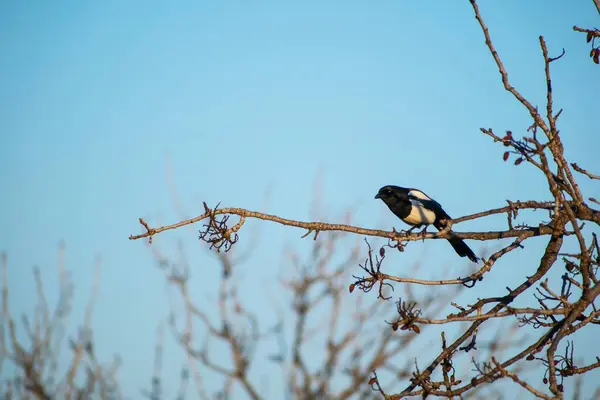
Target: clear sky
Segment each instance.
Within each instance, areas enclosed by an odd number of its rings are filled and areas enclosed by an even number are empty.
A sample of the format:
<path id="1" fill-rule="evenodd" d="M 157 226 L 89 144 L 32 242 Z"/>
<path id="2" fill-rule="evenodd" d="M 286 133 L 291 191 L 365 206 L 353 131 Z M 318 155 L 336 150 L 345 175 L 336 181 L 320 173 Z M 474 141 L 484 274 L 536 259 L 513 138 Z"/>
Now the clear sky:
<path id="1" fill-rule="evenodd" d="M 451 215 L 458 216 L 504 205 L 506 199 L 544 199 L 550 197 L 541 175 L 528 166 L 517 168 L 502 162 L 502 150 L 479 132 L 479 128 L 510 129 L 518 135 L 530 125 L 528 115 L 504 89 L 468 1 L 411 2 L 402 0 L 364 1 L 222 1 L 1 2 L 0 8 L 0 188 L 0 250 L 8 254 L 11 297 L 16 310 L 32 311 L 32 266 L 39 265 L 51 296 L 55 296 L 57 242 L 65 240 L 68 267 L 76 285 L 73 326 L 81 320 L 93 279 L 95 257 L 102 257 L 102 286 L 93 319 L 98 349 L 122 355 L 124 365 L 121 377 L 126 393 L 136 398 L 149 383 L 156 326 L 167 317 L 168 305 L 164 280 L 145 244 L 127 240 L 130 234 L 139 232 L 138 216 L 155 225 L 179 220 L 169 185 L 174 184 L 183 207 L 190 216 L 201 213 L 201 202 L 259 209 L 271 187 L 267 211 L 291 218 L 308 219 L 316 171 L 323 170 L 323 197 L 328 221 L 340 220 L 344 208 L 355 209 L 355 222 L 368 227 L 402 228 L 373 197 L 382 185 L 418 186 L 445 206 Z M 535 104 L 543 105 L 545 85 L 538 36 L 543 33 L 553 56 L 565 47 L 566 57 L 553 65 L 555 106 L 564 110 L 559 123 L 569 159 L 598 173 L 600 68 L 591 62 L 584 36 L 572 31 L 572 25 L 598 26 L 598 17 L 591 0 L 560 2 L 510 0 L 501 2 L 481 1 L 480 8 L 514 85 Z M 243 273 L 247 282 L 258 282 L 279 268 L 283 243 L 298 244 L 300 232 L 267 224 L 250 224 L 260 229 L 261 242 Z M 533 272 L 542 242 L 533 242 L 517 256 L 511 255 L 489 275 L 486 284 L 470 292 L 473 299 L 523 279 L 515 270 Z M 216 279 L 213 257 L 200 250 L 193 229 L 160 234 L 155 242 L 175 258 L 177 241 L 182 241 L 192 268 L 204 268 L 206 279 Z M 430 242 L 414 244 L 396 261 L 399 265 L 414 261 L 426 248 L 431 270 L 442 263 L 464 267 L 448 245 Z M 503 221 L 490 219 L 461 225 L 462 229 L 497 229 Z M 215 298 L 211 285 L 197 285 L 199 299 Z M 598 189 L 581 178 L 581 186 L 588 196 L 598 195 Z M 258 310 L 266 300 L 256 295 L 247 306 Z"/>

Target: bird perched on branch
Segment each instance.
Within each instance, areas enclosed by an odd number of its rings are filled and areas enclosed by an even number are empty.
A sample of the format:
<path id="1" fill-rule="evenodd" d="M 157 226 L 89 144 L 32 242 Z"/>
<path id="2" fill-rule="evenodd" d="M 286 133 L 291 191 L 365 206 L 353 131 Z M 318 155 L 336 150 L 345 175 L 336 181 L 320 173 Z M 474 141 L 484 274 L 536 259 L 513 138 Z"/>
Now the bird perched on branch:
<path id="1" fill-rule="evenodd" d="M 447 227 L 447 221 L 452 219 L 443 209 L 439 203 L 432 199 L 423 192 L 417 189 L 389 185 L 381 188 L 374 199 L 381 199 L 396 216 L 412 227 L 409 232 L 416 228 L 424 227 L 426 229 L 428 225 L 433 224 L 438 230 L 442 230 Z M 479 259 L 463 240 L 457 237 L 451 237 L 448 241 L 459 256 L 463 257 L 467 256 L 472 262 L 477 263 Z"/>

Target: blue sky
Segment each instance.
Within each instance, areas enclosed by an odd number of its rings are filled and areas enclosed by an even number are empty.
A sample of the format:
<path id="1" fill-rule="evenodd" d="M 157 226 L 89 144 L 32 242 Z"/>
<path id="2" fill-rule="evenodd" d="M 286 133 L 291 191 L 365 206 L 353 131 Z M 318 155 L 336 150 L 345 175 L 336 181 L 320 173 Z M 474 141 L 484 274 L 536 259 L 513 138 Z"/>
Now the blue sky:
<path id="1" fill-rule="evenodd" d="M 425 3 L 392 0 L 379 2 L 337 1 L 274 2 L 270 1 L 174 2 L 4 2 L 0 7 L 0 181 L 1 188 L 0 250 L 7 252 L 12 303 L 19 311 L 33 309 L 31 267 L 38 265 L 50 291 L 56 279 L 56 243 L 65 240 L 68 265 L 76 285 L 73 326 L 81 319 L 93 278 L 95 257 L 102 256 L 102 285 L 94 316 L 97 344 L 108 353 L 122 354 L 125 391 L 136 398 L 139 388 L 148 384 L 155 329 L 169 311 L 164 281 L 146 245 L 126 239 L 139 231 L 138 216 L 155 225 L 178 220 L 170 184 L 174 184 L 183 207 L 190 216 L 201 213 L 201 202 L 259 209 L 270 187 L 267 211 L 291 218 L 308 219 L 316 171 L 323 171 L 323 198 L 327 221 L 339 220 L 344 209 L 353 208 L 358 225 L 391 227 L 392 221 L 373 196 L 382 185 L 418 186 L 441 203 L 455 217 L 505 204 L 506 199 L 541 199 L 550 196 L 540 174 L 527 166 L 516 168 L 502 162 L 502 149 L 478 132 L 481 126 L 522 133 L 530 124 L 526 111 L 504 90 L 468 1 Z M 556 2 L 510 0 L 502 2 L 481 1 L 480 7 L 513 84 L 535 104 L 544 105 L 545 87 L 538 35 L 544 34 L 552 55 L 566 48 L 566 57 L 553 65 L 555 106 L 565 109 L 559 121 L 568 158 L 598 172 L 600 165 L 594 149 L 600 148 L 597 121 L 598 67 L 588 58 L 589 48 L 582 35 L 571 31 L 573 24 L 590 27 L 599 24 L 592 1 Z M 298 242 L 299 232 L 265 224 L 248 224 L 260 229 L 261 242 L 243 273 L 249 285 L 278 269 L 282 254 L 269 250 Z M 215 259 L 200 249 L 193 230 L 163 233 L 155 241 L 173 258 L 178 241 L 184 245 L 192 267 L 204 268 L 207 279 L 218 277 L 210 268 Z M 512 273 L 515 268 L 532 270 L 542 244 L 534 241 L 518 257 L 510 255 L 482 290 L 502 288 L 523 278 Z M 429 263 L 462 266 L 449 246 L 429 242 L 415 245 L 397 263 L 412 262 L 427 248 Z M 462 224 L 463 229 L 496 229 L 503 221 L 491 219 Z M 598 190 L 581 178 L 582 189 L 590 197 Z M 250 306 L 260 308 L 263 300 L 259 295 Z"/>

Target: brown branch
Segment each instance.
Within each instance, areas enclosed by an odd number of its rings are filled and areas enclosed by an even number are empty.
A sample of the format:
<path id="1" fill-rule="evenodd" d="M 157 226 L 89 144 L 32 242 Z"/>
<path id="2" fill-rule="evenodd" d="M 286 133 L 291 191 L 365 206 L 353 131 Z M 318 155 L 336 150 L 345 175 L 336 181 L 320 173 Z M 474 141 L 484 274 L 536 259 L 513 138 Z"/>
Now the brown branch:
<path id="1" fill-rule="evenodd" d="M 596 175 L 591 173 L 584 169 L 578 166 L 579 165 L 575 163 L 571 163 L 571 166 L 578 172 L 587 176 L 591 179 L 596 180 L 600 180 L 600 175 Z"/>
<path id="2" fill-rule="evenodd" d="M 440 325 L 441 324 L 446 324 L 456 322 L 465 322 L 491 319 L 523 314 L 532 314 L 533 316 L 546 315 L 564 315 L 569 313 L 569 310 L 565 308 L 554 309 L 550 310 L 531 308 L 509 308 L 509 311 L 505 311 L 488 314 L 488 313 L 475 316 L 450 316 L 444 319 L 437 319 L 415 318 L 411 320 L 416 323 Z M 403 323 L 402 319 L 399 323 Z"/>
<path id="3" fill-rule="evenodd" d="M 568 375 L 584 374 L 596 368 L 600 368 L 600 358 L 596 356 L 597 362 L 591 364 L 584 367 L 571 367 L 564 371 Z"/>
<path id="4" fill-rule="evenodd" d="M 573 26 L 573 30 L 579 32 L 589 34 L 594 37 L 600 37 L 600 30 L 594 29 L 587 29 L 576 26 Z"/>
<path id="5" fill-rule="evenodd" d="M 546 104 L 547 114 L 547 118 L 550 124 L 551 137 L 548 139 L 552 140 L 557 133 L 555 119 L 553 113 L 553 95 L 551 79 L 550 67 L 550 63 L 555 60 L 549 58 L 546 43 L 543 36 L 539 36 L 540 46 L 541 46 L 544 59 L 545 63 L 545 70 L 547 89 L 547 97 Z M 562 57 L 564 54 L 564 48 L 563 53 L 558 58 Z"/>
<path id="6" fill-rule="evenodd" d="M 426 280 L 414 278 L 404 278 L 381 273 L 378 274 L 378 279 L 383 280 L 388 280 L 400 283 L 408 283 L 432 286 L 437 285 L 471 285 L 482 278 L 484 274 L 490 271 L 492 267 L 498 259 L 514 249 L 521 247 L 521 242 L 527 237 L 521 236 L 508 246 L 499 250 L 491 255 L 488 260 L 485 261 L 483 266 L 479 270 L 467 277 L 449 280 Z"/>
<path id="7" fill-rule="evenodd" d="M 469 232 L 441 231 L 437 233 L 400 233 L 396 231 L 387 231 L 363 228 L 344 224 L 335 224 L 320 222 L 307 222 L 288 219 L 269 214 L 238 208 L 222 208 L 205 213 L 197 217 L 157 228 L 152 228 L 140 217 L 140 223 L 146 228 L 147 232 L 137 235 L 131 235 L 128 239 L 133 240 L 153 236 L 164 231 L 171 230 L 219 215 L 237 215 L 242 218 L 239 223 L 230 229 L 231 232 L 237 232 L 243 224 L 244 218 L 253 218 L 275 222 L 283 225 L 306 229 L 310 232 L 332 231 L 347 232 L 402 241 L 414 241 L 426 239 L 448 239 L 454 237 L 475 240 L 488 240 L 517 237 L 529 238 L 534 236 L 549 235 L 552 231 L 551 227 L 543 224 L 538 227 L 532 227 L 521 229 L 515 229 L 503 231 L 475 232 Z M 466 220 L 467 216 L 461 219 Z"/>
<path id="8" fill-rule="evenodd" d="M 550 201 L 545 202 L 535 201 L 516 201 L 514 202 L 506 200 L 509 202 L 509 205 L 504 207 L 498 208 L 476 213 L 469 215 L 457 218 L 452 219 L 452 223 L 455 224 L 465 221 L 479 218 L 492 215 L 513 212 L 520 209 L 541 209 L 550 210 L 554 208 L 554 203 Z"/>
<path id="9" fill-rule="evenodd" d="M 534 388 L 526 382 L 520 379 L 517 374 L 508 371 L 492 356 L 492 362 L 496 367 L 501 376 L 510 378 L 516 383 L 518 384 L 535 396 L 542 399 L 548 400 L 552 400 L 554 398 L 541 392 Z"/>
<path id="10" fill-rule="evenodd" d="M 475 0 L 470 0 L 472 6 L 475 13 L 475 16 L 484 34 L 485 42 L 493 57 L 500 72 L 505 90 L 509 92 L 522 104 L 527 108 L 531 116 L 535 122 L 544 132 L 548 132 L 549 130 L 545 122 L 541 117 L 534 106 L 526 99 L 522 96 L 518 90 L 511 85 L 508 78 L 508 74 L 490 38 L 489 31 L 480 14 L 478 5 Z"/>
<path id="11" fill-rule="evenodd" d="M 551 80 L 550 64 L 564 56 L 565 52 L 563 48 L 562 54 L 554 58 L 549 57 L 546 43 L 543 36 L 539 36 L 540 44 L 544 60 L 547 89 L 547 116 L 550 126 L 550 131 L 544 131 L 549 140 L 549 147 L 553 155 L 555 161 L 558 166 L 560 175 L 565 174 L 570 187 L 565 187 L 569 193 L 579 204 L 583 201 L 583 197 L 576 181 L 574 178 L 564 157 L 564 150 L 556 126 L 555 116 L 553 114 L 553 96 Z"/>

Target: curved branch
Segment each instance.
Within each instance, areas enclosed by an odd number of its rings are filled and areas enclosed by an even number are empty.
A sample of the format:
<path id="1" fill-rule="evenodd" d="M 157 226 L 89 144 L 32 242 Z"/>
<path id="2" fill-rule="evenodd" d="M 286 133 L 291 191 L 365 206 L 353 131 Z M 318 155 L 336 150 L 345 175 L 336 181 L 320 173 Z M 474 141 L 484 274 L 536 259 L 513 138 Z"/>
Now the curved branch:
<path id="1" fill-rule="evenodd" d="M 591 179 L 596 180 L 600 180 L 600 175 L 597 175 L 593 174 L 582 168 L 576 163 L 571 163 L 571 166 L 578 172 L 587 176 Z"/>
<path id="2" fill-rule="evenodd" d="M 488 29 L 480 14 L 478 6 L 475 0 L 470 0 L 472 6 L 477 20 L 482 29 L 485 38 L 485 42 L 493 57 L 500 72 L 505 90 L 509 92 L 522 104 L 527 108 L 531 116 L 539 127 L 545 132 L 548 132 L 549 130 L 545 122 L 536 109 L 528 100 L 524 98 L 518 90 L 510 84 L 507 73 L 502 61 L 491 40 Z"/>
<path id="3" fill-rule="evenodd" d="M 498 259 L 507 253 L 521 246 L 521 242 L 527 238 L 525 237 L 518 237 L 515 241 L 508 246 L 499 250 L 490 256 L 489 258 L 479 270 L 465 278 L 459 278 L 451 280 L 425 280 L 414 278 L 404 278 L 381 273 L 379 273 L 379 279 L 384 280 L 388 280 L 400 283 L 409 283 L 434 286 L 435 285 L 456 285 L 460 284 L 472 287 L 476 281 L 481 280 L 483 275 L 491 270 L 492 267 Z"/>

